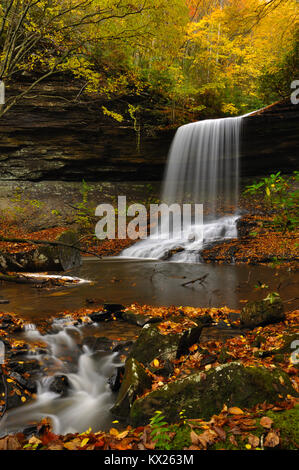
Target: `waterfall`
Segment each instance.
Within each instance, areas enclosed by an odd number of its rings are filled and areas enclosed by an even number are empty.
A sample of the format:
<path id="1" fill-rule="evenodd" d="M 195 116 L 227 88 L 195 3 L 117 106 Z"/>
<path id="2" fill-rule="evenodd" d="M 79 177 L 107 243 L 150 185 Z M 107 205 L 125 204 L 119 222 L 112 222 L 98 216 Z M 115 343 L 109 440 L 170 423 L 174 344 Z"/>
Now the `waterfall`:
<path id="1" fill-rule="evenodd" d="M 149 238 L 141 241 L 123 251 L 122 256 L 132 258 L 167 259 L 170 255 L 172 261 L 189 262 L 195 262 L 200 260 L 199 251 L 207 244 L 214 241 L 237 237 L 236 225 L 239 190 L 239 151 L 242 117 L 233 117 L 201 121 L 181 126 L 177 131 L 172 143 L 168 160 L 163 184 L 162 201 L 169 205 L 174 204 L 203 204 L 204 216 L 204 224 L 200 226 L 192 224 L 183 228 L 183 234 L 179 237 L 173 236 L 166 240 L 158 232 Z M 200 233 L 204 235 L 196 239 L 196 234 Z"/>

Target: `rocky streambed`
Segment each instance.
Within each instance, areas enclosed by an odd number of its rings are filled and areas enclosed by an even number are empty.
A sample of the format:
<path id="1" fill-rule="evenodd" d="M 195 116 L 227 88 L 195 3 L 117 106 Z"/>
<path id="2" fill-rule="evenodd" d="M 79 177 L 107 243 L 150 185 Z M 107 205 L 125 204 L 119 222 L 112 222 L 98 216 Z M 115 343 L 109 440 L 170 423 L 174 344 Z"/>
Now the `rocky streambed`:
<path id="1" fill-rule="evenodd" d="M 8 417 L 1 422 L 2 432 L 17 431 L 22 427 L 26 435 L 35 434 L 39 419 L 50 415 L 56 433 L 81 432 L 83 428 L 71 419 L 79 405 L 85 417 L 81 425 L 88 425 L 86 418 L 95 431 L 108 426 L 116 419 L 123 425 L 146 426 L 157 410 L 162 410 L 167 422 L 178 422 L 182 412 L 186 418 L 207 420 L 220 413 L 224 406 L 229 408 L 250 409 L 284 407 L 292 408 L 298 400 L 298 386 L 296 350 L 298 339 L 298 312 L 285 312 L 279 297 L 256 302 L 248 302 L 240 312 L 225 308 L 200 309 L 191 307 L 154 307 L 133 305 L 126 308 L 119 304 L 108 304 L 78 311 L 67 316 L 61 315 L 36 327 L 26 325 L 11 314 L 1 314 L 0 333 L 7 352 L 1 378 L 2 414 L 8 410 Z M 114 335 L 105 338 L 102 332 L 106 325 L 115 327 Z M 116 330 L 120 326 L 127 336 L 117 337 Z M 86 388 L 86 384 L 93 381 L 93 390 Z M 73 357 L 64 357 L 71 352 Z M 80 381 L 84 379 L 85 389 Z"/>

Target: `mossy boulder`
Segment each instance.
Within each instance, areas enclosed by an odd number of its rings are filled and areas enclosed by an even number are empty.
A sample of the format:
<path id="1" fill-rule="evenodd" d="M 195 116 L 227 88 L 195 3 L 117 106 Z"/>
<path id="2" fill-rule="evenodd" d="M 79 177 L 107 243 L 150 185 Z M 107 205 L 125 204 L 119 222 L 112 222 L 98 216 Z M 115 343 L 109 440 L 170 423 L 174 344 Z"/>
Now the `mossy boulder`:
<path id="1" fill-rule="evenodd" d="M 182 355 L 188 353 L 188 348 L 198 341 L 203 327 L 203 325 L 192 328 L 180 333 L 161 334 L 157 325 L 146 324 L 143 328 L 139 336 L 132 349 L 129 358 L 130 356 L 149 368 L 151 362 L 155 359 L 168 363 L 172 360 L 178 358 Z"/>
<path id="2" fill-rule="evenodd" d="M 179 420 L 179 414 L 183 409 L 186 418 L 196 418 L 209 419 L 220 412 L 224 404 L 228 406 L 237 406 L 241 408 L 250 408 L 262 402 L 274 403 L 284 398 L 289 394 L 296 395 L 289 378 L 285 372 L 279 369 L 269 370 L 262 367 L 246 367 L 239 363 L 235 362 L 216 367 L 206 373 L 198 372 L 188 377 L 166 385 L 135 401 L 131 409 L 130 418 L 133 425 L 145 425 L 154 414 L 156 410 L 162 410 L 167 422 L 175 422 Z"/>
<path id="3" fill-rule="evenodd" d="M 275 300 L 265 299 L 258 301 L 247 302 L 243 309 L 242 308 L 240 319 L 242 327 L 252 329 L 258 326 L 262 326 L 283 321 L 285 317 L 283 306 L 281 299 L 278 296 Z"/>
<path id="4" fill-rule="evenodd" d="M 146 390 L 151 388 L 152 380 L 147 374 L 143 367 L 134 359 L 130 357 L 126 363 L 124 377 L 118 395 L 116 402 L 111 411 L 115 415 L 122 417 L 128 416 L 132 405 L 137 396 L 142 394 Z"/>
<path id="5" fill-rule="evenodd" d="M 161 361 L 165 361 L 175 359 L 180 341 L 183 335 L 182 333 L 176 334 L 172 334 L 162 335 L 156 325 L 152 325 L 146 324 L 143 328 L 138 338 L 134 344 L 129 357 L 134 359 L 148 367 L 154 359 L 158 359 Z"/>

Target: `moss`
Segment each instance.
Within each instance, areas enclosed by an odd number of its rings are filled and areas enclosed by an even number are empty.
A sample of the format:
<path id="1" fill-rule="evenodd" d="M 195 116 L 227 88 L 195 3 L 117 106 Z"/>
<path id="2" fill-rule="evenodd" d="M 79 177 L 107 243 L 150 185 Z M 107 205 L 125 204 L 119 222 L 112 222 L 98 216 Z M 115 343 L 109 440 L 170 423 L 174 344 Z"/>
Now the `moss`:
<path id="1" fill-rule="evenodd" d="M 191 445 L 190 431 L 190 427 L 191 426 L 187 425 L 182 426 L 174 425 L 170 427 L 171 432 L 175 432 L 175 435 L 171 443 L 171 450 L 181 450 Z"/>
<path id="2" fill-rule="evenodd" d="M 260 418 L 263 416 L 267 416 L 273 420 L 272 428 L 280 435 L 280 443 L 277 449 L 284 450 L 298 450 L 299 442 L 299 405 L 289 410 L 275 412 L 273 411 L 262 412 L 258 418 L 256 418 L 256 429 L 250 431 L 250 434 L 256 436 L 261 440 L 262 434 L 264 438 L 268 431 L 260 425 Z M 238 435 L 234 436 L 237 443 L 237 446 L 231 443 L 230 438 L 231 434 L 228 425 L 223 428 L 227 434 L 226 440 L 221 442 L 216 442 L 212 447 L 211 445 L 210 450 L 246 450 L 246 446 L 248 443 L 248 438 L 243 439 L 243 435 Z"/>
<path id="3" fill-rule="evenodd" d="M 162 360 L 166 360 L 175 359 L 178 347 L 182 334 L 175 334 L 161 335 L 156 325 L 145 325 L 142 330 L 136 342 L 135 342 L 129 357 L 133 358 L 146 366 L 148 366 L 152 360 L 156 358 Z"/>
<path id="4" fill-rule="evenodd" d="M 227 352 L 226 348 L 224 347 L 223 347 L 220 352 L 218 357 L 218 361 L 222 364 L 225 364 L 231 357 Z"/>
<path id="5" fill-rule="evenodd" d="M 283 449 L 298 450 L 299 444 L 299 404 L 292 409 L 280 412 L 276 412 L 270 411 L 265 414 L 274 421 L 273 427 L 274 429 L 278 429 L 280 432 L 280 448 Z"/>
<path id="6" fill-rule="evenodd" d="M 127 416 L 133 403 L 137 396 L 142 394 L 147 389 L 151 389 L 152 380 L 147 374 L 143 367 L 135 360 L 132 358 L 127 360 L 125 368 L 125 372 L 124 377 L 116 402 L 114 406 L 111 410 L 112 413 L 118 416 Z"/>
<path id="7" fill-rule="evenodd" d="M 148 420 L 156 410 L 163 410 L 167 422 L 178 422 L 180 410 L 184 409 L 187 418 L 197 418 L 210 419 L 213 414 L 218 414 L 224 405 L 250 408 L 262 402 L 274 403 L 289 394 L 296 395 L 288 376 L 284 371 L 277 369 L 271 371 L 262 367 L 246 367 L 238 363 L 229 363 L 212 369 L 205 374 L 195 373 L 184 379 L 178 380 L 162 387 L 135 401 L 131 409 L 131 420 L 134 425 L 140 425 L 147 424 Z"/>
<path id="8" fill-rule="evenodd" d="M 285 317 L 284 313 L 283 304 L 280 298 L 278 298 L 274 301 L 266 300 L 266 299 L 259 301 L 247 302 L 243 308 L 240 315 L 241 326 L 248 328 L 254 328 L 257 326 L 261 326 L 269 324 L 283 321 Z"/>

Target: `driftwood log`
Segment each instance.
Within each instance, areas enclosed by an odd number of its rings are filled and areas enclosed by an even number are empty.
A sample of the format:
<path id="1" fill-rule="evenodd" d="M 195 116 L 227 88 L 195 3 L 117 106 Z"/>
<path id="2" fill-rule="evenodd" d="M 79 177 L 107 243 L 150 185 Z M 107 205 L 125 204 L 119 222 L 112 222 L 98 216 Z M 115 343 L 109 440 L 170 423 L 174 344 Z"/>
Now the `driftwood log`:
<path id="1" fill-rule="evenodd" d="M 27 243 L 32 245 L 32 249 L 15 253 L 6 253 L 2 251 L 0 254 L 0 270 L 5 273 L 9 271 L 27 271 L 31 272 L 50 271 L 66 271 L 81 266 L 81 258 L 80 251 L 88 253 L 88 251 L 81 248 L 76 233 L 72 231 L 66 231 L 61 234 L 53 241 L 35 240 L 31 240 L 15 238 L 0 238 L 1 241 L 13 243 Z"/>

